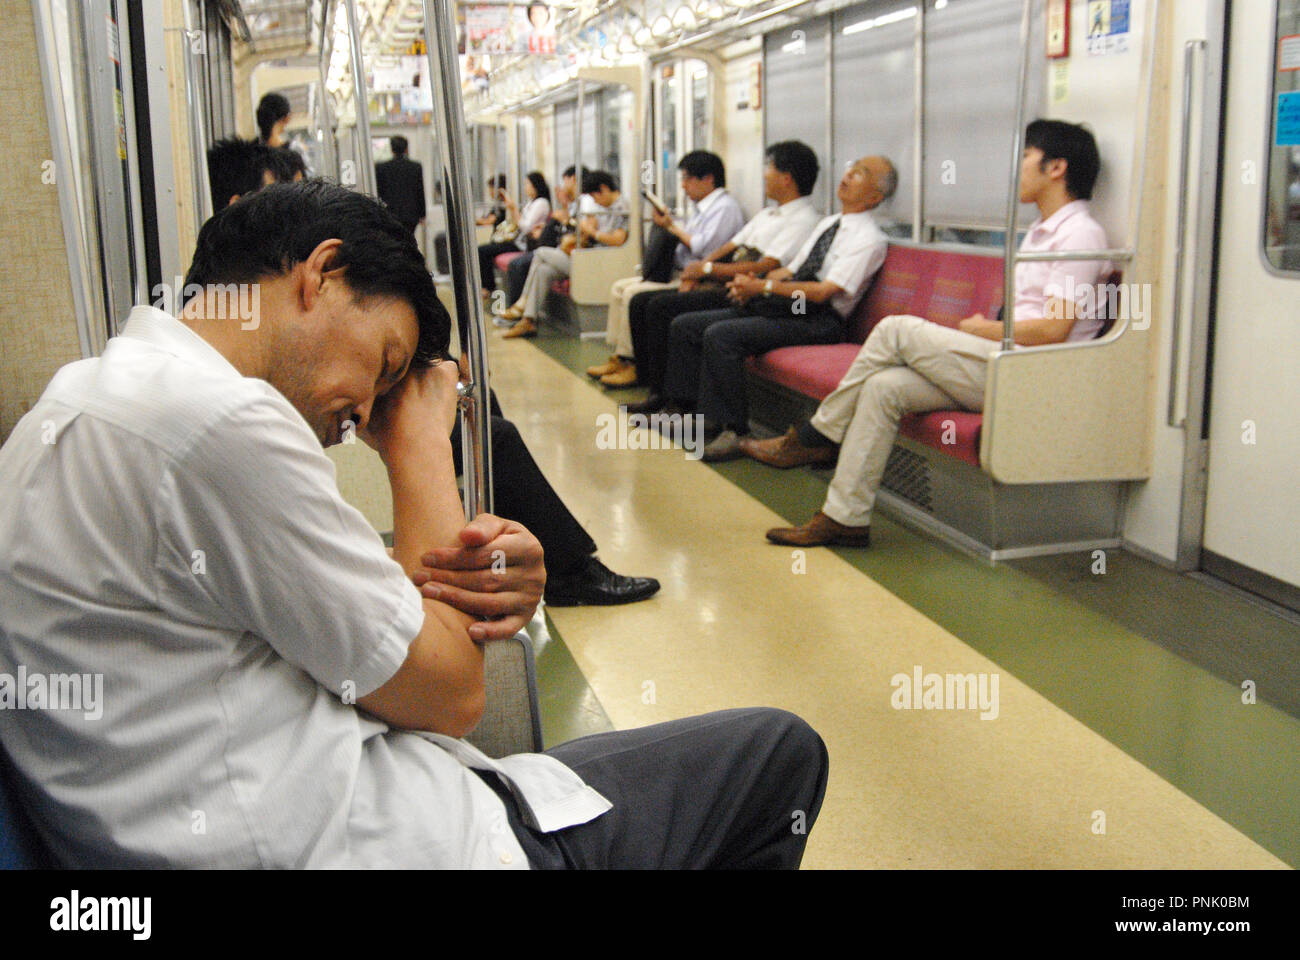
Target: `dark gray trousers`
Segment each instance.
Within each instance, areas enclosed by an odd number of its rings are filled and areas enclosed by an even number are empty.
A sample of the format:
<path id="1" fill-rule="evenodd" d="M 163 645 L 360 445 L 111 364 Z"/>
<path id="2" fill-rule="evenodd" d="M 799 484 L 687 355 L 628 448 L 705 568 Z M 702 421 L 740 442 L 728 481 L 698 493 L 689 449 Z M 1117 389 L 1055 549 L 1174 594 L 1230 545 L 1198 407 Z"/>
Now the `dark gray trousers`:
<path id="1" fill-rule="evenodd" d="M 798 716 L 767 707 L 721 711 L 645 727 L 580 738 L 547 750 L 613 803 L 613 809 L 590 822 L 545 835 L 524 825 L 513 797 L 493 774 L 483 778 L 502 796 L 512 828 L 535 869 L 585 868 L 590 869 L 793 869 L 799 866 L 808 834 L 820 810 L 827 782 L 828 756 L 820 736 Z"/>

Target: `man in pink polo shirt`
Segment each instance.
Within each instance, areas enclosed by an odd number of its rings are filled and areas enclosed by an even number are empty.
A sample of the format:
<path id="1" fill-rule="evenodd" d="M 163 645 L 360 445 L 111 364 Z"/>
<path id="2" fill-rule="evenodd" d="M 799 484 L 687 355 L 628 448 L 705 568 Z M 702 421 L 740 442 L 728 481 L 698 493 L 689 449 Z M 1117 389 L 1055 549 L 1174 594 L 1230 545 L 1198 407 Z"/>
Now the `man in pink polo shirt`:
<path id="1" fill-rule="evenodd" d="M 781 468 L 839 461 L 823 507 L 805 526 L 769 530 L 766 537 L 774 543 L 798 546 L 868 546 L 871 509 L 902 415 L 958 407 L 978 412 L 983 406 L 988 358 L 999 350 L 1004 325 L 978 314 L 962 320 L 956 330 L 912 316 L 890 316 L 879 321 L 836 389 L 824 399 L 813 417 L 778 438 L 760 441 L 745 438 L 741 450 L 758 461 Z M 1088 203 L 1101 165 L 1094 137 L 1080 126 L 1052 120 L 1038 120 L 1028 125 L 1020 181 L 1020 201 L 1038 205 L 1040 215 L 1021 244 L 1021 251 L 1103 250 L 1109 246 L 1103 229 L 1090 215 Z M 1015 274 L 1014 335 L 1016 344 L 1029 346 L 1092 339 L 1102 327 L 1096 312 L 1098 284 L 1111 270 L 1105 261 L 1064 261 L 1019 263 Z"/>

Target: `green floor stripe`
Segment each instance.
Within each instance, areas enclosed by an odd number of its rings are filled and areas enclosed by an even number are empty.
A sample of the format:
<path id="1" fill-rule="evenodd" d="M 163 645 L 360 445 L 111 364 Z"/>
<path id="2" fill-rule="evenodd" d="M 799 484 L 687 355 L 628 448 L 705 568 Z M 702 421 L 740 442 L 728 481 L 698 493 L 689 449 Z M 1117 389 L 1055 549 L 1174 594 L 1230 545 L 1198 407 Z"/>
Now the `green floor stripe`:
<path id="1" fill-rule="evenodd" d="M 544 746 L 549 748 L 582 736 L 609 731 L 614 728 L 598 699 L 577 664 L 548 612 L 545 617 L 550 639 L 537 653 L 536 665 Z"/>
<path id="2" fill-rule="evenodd" d="M 846 561 L 1292 866 L 1300 861 L 1300 721 L 1285 711 L 1300 706 L 1300 684 L 1290 682 L 1300 661 L 1300 628 L 1250 603 L 1129 554 L 1110 550 L 1105 575 L 1093 575 L 1087 554 L 991 565 L 876 515 L 870 550 L 836 550 Z M 791 523 L 804 523 L 823 501 L 831 472 L 802 469 L 779 472 L 746 459 L 710 466 Z M 544 334 L 534 345 L 587 381 L 585 366 L 603 361 L 608 351 L 600 343 Z M 1259 703 L 1243 704 L 1242 680 L 1255 682 Z M 641 399 L 645 391 L 619 391 L 619 401 Z M 755 549 L 778 549 L 767 544 L 756 529 Z"/>

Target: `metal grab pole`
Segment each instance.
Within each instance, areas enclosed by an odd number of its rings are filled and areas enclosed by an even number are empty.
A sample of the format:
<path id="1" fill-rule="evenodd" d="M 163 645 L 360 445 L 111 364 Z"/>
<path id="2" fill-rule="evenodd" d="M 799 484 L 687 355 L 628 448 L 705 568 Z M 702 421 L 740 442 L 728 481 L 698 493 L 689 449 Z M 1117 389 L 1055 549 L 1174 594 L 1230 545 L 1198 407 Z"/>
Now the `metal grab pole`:
<path id="1" fill-rule="evenodd" d="M 1016 105 L 1016 117 L 1013 139 L 1013 151 L 1008 202 L 1004 254 L 1004 289 L 1002 350 L 1007 351 L 1014 349 L 1014 319 L 1016 248 L 1015 234 L 1019 199 L 1019 185 L 1025 127 L 1024 116 L 1026 95 L 1025 91 L 1029 69 L 1030 51 L 1029 44 L 1032 6 L 1033 0 L 1024 0 L 1020 37 L 1020 57 Z"/>
<path id="2" fill-rule="evenodd" d="M 349 29 L 349 34 L 352 57 L 354 116 L 354 134 L 360 138 L 359 151 L 360 174 L 358 182 L 361 192 L 374 197 L 377 193 L 376 180 L 368 116 L 368 100 L 364 70 L 363 49 L 356 9 L 355 0 L 345 0 Z"/>
<path id="3" fill-rule="evenodd" d="M 195 153 L 193 157 L 193 173 L 194 210 L 196 215 L 196 232 L 214 214 L 207 161 L 208 140 L 205 122 L 206 112 L 206 98 L 199 80 L 192 44 L 194 39 L 203 35 L 194 30 L 190 3 L 186 0 L 182 3 L 184 31 L 182 35 L 182 54 L 184 62 L 187 105 L 191 145 Z"/>
<path id="4" fill-rule="evenodd" d="M 578 84 L 574 141 L 575 149 L 575 179 L 576 193 L 579 200 L 582 194 L 583 173 L 584 169 L 582 156 L 583 150 L 584 100 L 584 82 L 580 75 L 577 79 Z M 580 202 L 577 210 L 580 212 Z"/>
<path id="5" fill-rule="evenodd" d="M 456 24 L 451 0 L 423 0 L 426 51 L 435 98 L 433 115 L 440 144 L 441 179 L 446 207 L 448 247 L 460 341 L 468 360 L 469 382 L 460 384 L 460 403 L 466 519 L 493 510 L 491 436 L 486 340 L 474 224 L 471 212 L 471 197 L 458 62 Z"/>

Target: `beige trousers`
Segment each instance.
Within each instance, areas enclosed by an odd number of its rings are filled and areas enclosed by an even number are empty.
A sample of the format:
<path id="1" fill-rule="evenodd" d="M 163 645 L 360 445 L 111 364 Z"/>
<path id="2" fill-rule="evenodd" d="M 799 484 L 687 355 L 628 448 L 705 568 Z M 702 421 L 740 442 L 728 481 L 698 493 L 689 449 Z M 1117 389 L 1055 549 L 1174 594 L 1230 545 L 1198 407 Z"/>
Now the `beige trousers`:
<path id="1" fill-rule="evenodd" d="M 638 293 L 655 290 L 675 289 L 679 286 L 679 282 L 663 283 L 642 280 L 640 275 L 616 280 L 611 287 L 611 296 L 607 322 L 606 341 L 617 356 L 631 358 L 634 354 L 628 306 L 632 298 Z"/>
<path id="2" fill-rule="evenodd" d="M 820 433 L 841 445 L 837 467 L 822 512 L 843 525 L 868 526 L 877 491 L 903 414 L 944 409 L 983 410 L 988 357 L 999 350 L 1001 343 L 968 334 L 913 316 L 897 315 L 884 318 L 872 331 L 837 388 L 824 399 L 810 422 Z"/>

